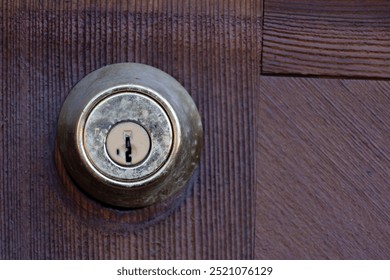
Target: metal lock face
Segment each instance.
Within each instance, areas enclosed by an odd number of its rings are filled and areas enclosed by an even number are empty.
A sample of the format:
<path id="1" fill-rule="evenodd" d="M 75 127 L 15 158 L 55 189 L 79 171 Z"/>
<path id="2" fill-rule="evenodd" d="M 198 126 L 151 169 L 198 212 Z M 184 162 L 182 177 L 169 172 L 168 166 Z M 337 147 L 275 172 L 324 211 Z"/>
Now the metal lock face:
<path id="1" fill-rule="evenodd" d="M 148 176 L 158 170 L 165 162 L 170 154 L 173 138 L 173 132 L 169 117 L 158 103 L 152 99 L 146 96 L 136 92 L 126 92 L 126 91 L 104 99 L 92 109 L 86 121 L 84 131 L 84 148 L 87 155 L 91 162 L 97 170 L 106 176 L 114 179 L 118 178 L 121 180 L 139 180 Z"/>
<path id="2" fill-rule="evenodd" d="M 172 77 L 158 69 L 145 65 L 133 63 L 122 63 L 104 67 L 89 74 L 74 87 L 66 100 L 60 113 L 57 140 L 60 153 L 65 167 L 78 186 L 95 198 L 107 204 L 122 207 L 143 207 L 170 197 L 185 187 L 199 160 L 203 132 L 199 114 L 192 99 L 182 86 Z"/>

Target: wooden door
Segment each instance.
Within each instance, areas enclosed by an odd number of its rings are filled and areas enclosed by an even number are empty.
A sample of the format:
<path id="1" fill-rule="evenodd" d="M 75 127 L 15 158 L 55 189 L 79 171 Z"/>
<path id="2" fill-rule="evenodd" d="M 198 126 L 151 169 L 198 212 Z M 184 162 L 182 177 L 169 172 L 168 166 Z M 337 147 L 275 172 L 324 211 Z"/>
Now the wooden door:
<path id="1" fill-rule="evenodd" d="M 0 160 L 0 259 L 172 259 L 389 258 L 390 237 L 390 200 L 389 116 L 390 99 L 388 79 L 390 5 L 385 1 L 343 1 L 212 0 L 91 1 L 2 1 L 0 5 L 0 106 Z M 69 178 L 59 162 L 55 148 L 57 118 L 62 104 L 73 85 L 88 73 L 105 65 L 118 62 L 140 62 L 160 68 L 179 80 L 194 98 L 202 117 L 205 135 L 203 151 L 198 173 L 188 191 L 173 204 L 164 203 L 138 210 L 121 210 L 104 207 L 80 191 Z"/>
<path id="2" fill-rule="evenodd" d="M 258 74 L 258 31 L 261 10 L 257 1 L 189 1 L 175 0 L 129 1 L 4 1 L 0 3 L 1 49 L 1 129 L 0 258 L 27 259 L 251 259 L 254 253 L 254 151 L 253 100 Z M 189 91 L 198 106 L 204 126 L 204 147 L 198 174 L 189 191 L 172 206 L 161 204 L 143 209 L 127 211 L 104 207 L 88 197 L 75 187 L 55 156 L 55 140 L 57 121 L 61 106 L 71 88 L 88 73 L 105 65 L 119 62 L 137 62 L 152 65 L 172 75 Z"/>

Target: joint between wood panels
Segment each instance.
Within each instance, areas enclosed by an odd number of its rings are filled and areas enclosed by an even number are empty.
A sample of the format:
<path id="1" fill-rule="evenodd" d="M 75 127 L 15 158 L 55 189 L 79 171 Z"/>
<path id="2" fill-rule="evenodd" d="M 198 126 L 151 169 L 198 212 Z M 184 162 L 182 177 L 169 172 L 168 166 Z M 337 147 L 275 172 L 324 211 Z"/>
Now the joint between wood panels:
<path id="1" fill-rule="evenodd" d="M 266 77 L 297 78 L 319 79 L 328 79 L 349 80 L 361 80 L 386 81 L 390 81 L 390 76 L 389 78 L 372 76 L 356 76 L 334 75 L 329 75 L 309 74 L 287 73 L 276 73 L 264 72 L 262 66 L 260 76 Z"/>
<path id="2" fill-rule="evenodd" d="M 260 74 L 264 73 L 263 72 L 263 68 L 264 52 L 263 54 L 264 46 L 264 32 L 265 14 L 265 8 L 266 10 L 265 4 L 266 0 L 262 0 L 260 6 L 261 10 L 262 8 L 261 17 L 262 15 L 261 22 L 260 30 L 261 32 L 261 38 L 260 49 L 261 47 L 260 54 Z"/>
<path id="3" fill-rule="evenodd" d="M 260 13 L 261 18 L 259 22 L 257 18 L 258 14 L 256 12 L 256 19 L 255 24 L 256 35 L 254 47 L 255 45 L 256 49 L 259 45 L 260 49 L 255 50 L 257 60 L 259 57 L 260 66 L 256 68 L 256 74 L 255 83 L 253 89 L 253 102 L 252 106 L 253 118 L 253 123 L 254 131 L 257 131 L 258 124 L 258 120 L 255 116 L 255 113 L 258 108 L 259 99 L 258 95 L 254 94 L 257 90 L 263 70 L 263 53 L 264 29 L 265 0 L 258 1 L 259 5 Z M 258 175 L 258 171 L 256 157 L 254 157 L 254 161 L 253 166 L 254 170 L 252 182 L 253 186 L 253 190 L 254 198 L 252 201 L 253 205 L 252 207 L 253 217 L 253 226 L 255 230 L 257 221 L 256 216 L 257 216 L 256 209 L 256 194 L 257 192 L 256 187 Z M 253 247 L 251 253 L 253 259 L 256 259 L 256 250 L 257 246 L 256 241 L 256 232 L 254 229 L 252 238 L 254 246 Z M 256 155 L 256 150 L 257 142 L 253 140 L 252 145 L 252 150 Z M 253 132 L 254 139 L 257 139 L 256 132 Z M 260 35 L 258 39 L 257 35 Z"/>

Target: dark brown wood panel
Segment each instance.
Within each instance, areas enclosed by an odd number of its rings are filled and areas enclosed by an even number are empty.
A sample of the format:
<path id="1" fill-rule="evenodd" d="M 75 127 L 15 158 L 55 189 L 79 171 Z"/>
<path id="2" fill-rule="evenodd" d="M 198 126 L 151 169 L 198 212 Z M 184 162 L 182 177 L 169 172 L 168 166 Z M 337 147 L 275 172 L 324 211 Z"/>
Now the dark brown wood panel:
<path id="1" fill-rule="evenodd" d="M 288 74 L 363 77 L 375 77 L 390 78 L 390 2 L 386 0 L 333 0 L 329 1 L 317 0 L 302 0 L 298 1 L 284 0 L 266 0 L 264 11 L 263 57 L 262 72 L 268 74 Z"/>
<path id="2" fill-rule="evenodd" d="M 261 3 L 257 0 L 231 1 L 154 0 L 150 1 L 4 1 L 0 2 L 0 125 L 1 129 L 0 148 L 0 258 L 5 259 L 234 259 L 253 259 L 254 239 L 254 150 L 253 109 L 255 87 L 259 73 L 260 49 Z M 54 160 L 56 124 L 61 105 L 73 85 L 88 73 L 100 67 L 117 62 L 141 62 L 160 68 L 178 79 L 192 95 L 201 113 L 205 134 L 203 153 L 198 174 L 184 201 L 173 205 L 164 204 L 138 210 L 120 210 L 107 208 L 87 197 L 77 189 L 69 179 L 57 158 L 58 172 Z"/>
<path id="3" fill-rule="evenodd" d="M 390 109 L 390 82 L 383 81 L 262 77 L 260 84 L 261 93 L 259 97 L 257 109 L 256 188 L 256 258 L 267 259 L 390 259 Z"/>

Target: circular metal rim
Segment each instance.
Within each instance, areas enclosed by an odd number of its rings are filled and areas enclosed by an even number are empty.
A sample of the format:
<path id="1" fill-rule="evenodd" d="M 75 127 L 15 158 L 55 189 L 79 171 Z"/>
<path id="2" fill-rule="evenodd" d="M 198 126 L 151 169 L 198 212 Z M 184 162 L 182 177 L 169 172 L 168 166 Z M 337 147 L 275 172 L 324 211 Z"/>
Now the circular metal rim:
<path id="1" fill-rule="evenodd" d="M 130 84 L 125 85 L 120 85 L 101 92 L 87 105 L 78 119 L 79 119 L 76 130 L 76 135 L 77 147 L 82 149 L 80 151 L 82 155 L 80 158 L 87 167 L 101 180 L 112 184 L 118 187 L 132 188 L 145 185 L 152 181 L 156 180 L 172 162 L 171 158 L 175 150 L 179 149 L 180 142 L 176 140 L 181 138 L 181 130 L 178 118 L 173 109 L 159 93 L 153 90 L 140 85 Z M 107 98 L 117 94 L 123 93 L 125 92 L 134 92 L 146 95 L 156 101 L 163 109 L 167 114 L 171 124 L 173 132 L 172 139 L 172 144 L 170 152 L 167 157 L 166 161 L 161 165 L 159 169 L 149 175 L 149 176 L 132 181 L 127 181 L 117 180 L 104 175 L 91 163 L 84 147 L 84 131 L 86 122 L 91 111 L 102 101 Z"/>
<path id="2" fill-rule="evenodd" d="M 78 143 L 81 145 L 82 151 L 87 157 L 88 165 L 93 166 L 100 176 L 106 180 L 110 179 L 115 181 L 128 183 L 135 182 L 139 182 L 151 176 L 163 167 L 171 155 L 175 137 L 174 136 L 175 131 L 169 113 L 160 103 L 149 95 L 131 90 L 123 91 L 115 90 L 114 94 L 103 92 L 101 92 L 100 96 L 104 96 L 97 104 L 90 108 L 86 108 L 85 113 L 85 118 L 80 116 L 82 131 L 77 131 L 82 141 Z M 146 168 L 142 175 L 136 178 L 129 178 L 132 173 L 136 173 L 138 169 L 147 163 L 147 158 L 144 159 L 143 163 L 140 163 L 135 166 L 127 167 L 122 166 L 113 162 L 107 154 L 108 160 L 106 161 L 111 163 L 111 167 L 117 167 L 116 171 L 112 169 L 112 172 L 102 170 L 101 164 L 91 159 L 92 155 L 90 151 L 88 151 L 88 146 L 86 142 L 86 133 L 88 121 L 91 117 L 91 115 L 97 107 L 108 99 L 117 97 L 119 95 L 126 95 L 129 94 L 136 94 L 151 100 L 155 103 L 164 114 L 169 126 L 170 138 L 169 150 L 161 156 L 163 157 L 155 170 L 151 170 L 150 166 L 146 167 Z M 116 172 L 120 173 L 119 176 L 123 176 L 123 179 L 114 176 L 115 171 Z M 108 131 L 105 137 L 106 139 L 108 135 Z M 149 131 L 149 138 L 150 134 L 154 134 Z M 156 141 L 154 138 L 152 144 Z M 173 111 L 170 115 L 174 115 Z M 103 148 L 106 151 L 105 145 Z"/>

